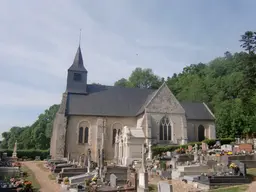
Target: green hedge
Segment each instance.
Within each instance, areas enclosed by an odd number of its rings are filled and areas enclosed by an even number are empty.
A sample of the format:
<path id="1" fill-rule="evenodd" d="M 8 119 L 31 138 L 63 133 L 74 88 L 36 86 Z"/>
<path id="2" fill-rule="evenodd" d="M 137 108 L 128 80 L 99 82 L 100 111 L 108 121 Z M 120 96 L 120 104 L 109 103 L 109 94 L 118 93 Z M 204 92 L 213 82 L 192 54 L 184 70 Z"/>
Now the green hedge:
<path id="1" fill-rule="evenodd" d="M 35 159 L 36 156 L 40 156 L 41 159 L 46 159 L 49 155 L 50 154 L 49 150 L 17 150 L 17 156 L 18 158 L 22 158 Z M 13 150 L 7 150 L 1 149 L 0 152 L 4 153 L 6 152 L 8 156 L 12 156 Z"/>
<path id="2" fill-rule="evenodd" d="M 160 146 L 153 146 L 152 148 L 152 152 L 154 156 L 160 154 L 164 152 L 171 151 L 173 151 L 179 148 L 183 148 L 187 149 L 188 145 L 190 145 L 195 146 L 193 145 L 198 144 L 199 147 L 202 143 L 202 142 L 192 142 L 190 143 L 189 143 L 185 145 L 176 145 Z M 221 145 L 225 144 L 229 144 L 235 141 L 235 139 L 229 138 L 225 138 L 221 139 L 207 139 L 203 141 L 204 142 L 208 144 L 208 146 L 212 146 L 215 145 L 216 141 L 220 141 Z"/>

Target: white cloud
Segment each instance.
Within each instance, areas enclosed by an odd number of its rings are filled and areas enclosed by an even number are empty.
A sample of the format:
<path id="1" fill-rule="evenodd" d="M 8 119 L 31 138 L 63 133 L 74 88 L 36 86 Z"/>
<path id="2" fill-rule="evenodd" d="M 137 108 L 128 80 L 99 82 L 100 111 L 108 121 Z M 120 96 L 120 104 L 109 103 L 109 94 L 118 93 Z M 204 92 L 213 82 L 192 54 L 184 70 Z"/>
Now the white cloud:
<path id="1" fill-rule="evenodd" d="M 0 84 L 1 90 L 2 90 L 4 94 L 0 94 L 0 106 L 10 106 L 10 107 L 14 106 L 18 108 L 23 107 L 28 107 L 26 108 L 35 107 L 44 107 L 46 108 L 54 104 L 60 103 L 61 95 L 62 94 L 50 93 L 46 91 L 33 88 L 33 89 L 29 88 L 29 87 L 16 84 L 8 82 L 1 81 Z"/>

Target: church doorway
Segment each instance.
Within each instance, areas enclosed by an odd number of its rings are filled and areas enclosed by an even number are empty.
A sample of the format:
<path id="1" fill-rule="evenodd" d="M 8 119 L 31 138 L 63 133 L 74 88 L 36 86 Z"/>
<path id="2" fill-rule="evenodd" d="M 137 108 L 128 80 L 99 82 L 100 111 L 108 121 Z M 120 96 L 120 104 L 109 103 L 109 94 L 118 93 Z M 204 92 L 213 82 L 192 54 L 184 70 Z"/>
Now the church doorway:
<path id="1" fill-rule="evenodd" d="M 204 140 L 205 138 L 205 129 L 203 125 L 199 125 L 198 128 L 198 141 L 200 142 Z"/>

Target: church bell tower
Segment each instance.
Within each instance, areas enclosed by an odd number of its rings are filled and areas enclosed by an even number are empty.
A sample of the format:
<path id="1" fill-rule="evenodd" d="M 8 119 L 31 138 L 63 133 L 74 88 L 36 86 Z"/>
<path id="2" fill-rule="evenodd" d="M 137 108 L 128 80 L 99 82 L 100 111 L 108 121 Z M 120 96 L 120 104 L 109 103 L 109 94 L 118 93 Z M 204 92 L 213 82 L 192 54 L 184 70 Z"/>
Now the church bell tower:
<path id="1" fill-rule="evenodd" d="M 72 65 L 71 66 L 68 70 L 67 81 L 66 92 L 70 93 L 81 94 L 86 94 L 87 92 L 87 71 L 84 66 L 83 61 L 80 45 L 79 45 Z"/>

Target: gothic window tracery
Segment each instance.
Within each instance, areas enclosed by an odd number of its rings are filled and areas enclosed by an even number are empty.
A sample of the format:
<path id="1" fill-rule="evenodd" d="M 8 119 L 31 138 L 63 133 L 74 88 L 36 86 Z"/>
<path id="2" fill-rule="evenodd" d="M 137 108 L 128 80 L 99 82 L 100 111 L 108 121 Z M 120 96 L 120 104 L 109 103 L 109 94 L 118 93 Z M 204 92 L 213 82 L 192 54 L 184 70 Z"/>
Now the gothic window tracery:
<path id="1" fill-rule="evenodd" d="M 171 124 L 168 118 L 169 117 L 163 117 L 160 122 L 159 138 L 161 140 L 166 140 L 164 141 L 171 140 L 172 140 L 172 129 Z"/>

